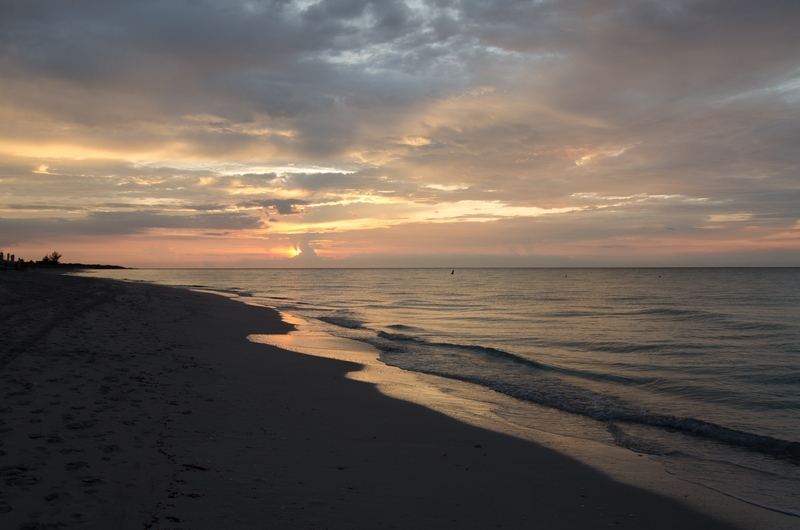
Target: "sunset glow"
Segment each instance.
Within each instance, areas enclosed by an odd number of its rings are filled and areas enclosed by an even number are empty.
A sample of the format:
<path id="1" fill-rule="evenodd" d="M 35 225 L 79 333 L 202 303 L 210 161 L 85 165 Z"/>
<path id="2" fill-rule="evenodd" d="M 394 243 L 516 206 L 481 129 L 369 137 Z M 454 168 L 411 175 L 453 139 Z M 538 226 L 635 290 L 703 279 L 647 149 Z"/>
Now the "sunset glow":
<path id="1" fill-rule="evenodd" d="M 57 249 L 67 261 L 165 267 L 417 266 L 800 265 L 800 160 L 797 155 L 800 120 L 800 41 L 793 23 L 800 7 L 792 2 L 772 11 L 747 2 L 646 2 L 587 5 L 572 2 L 442 3 L 395 1 L 353 3 L 346 9 L 335 2 L 147 2 L 114 4 L 106 9 L 48 1 L 6 4 L 0 10 L 0 248 L 31 260 Z"/>

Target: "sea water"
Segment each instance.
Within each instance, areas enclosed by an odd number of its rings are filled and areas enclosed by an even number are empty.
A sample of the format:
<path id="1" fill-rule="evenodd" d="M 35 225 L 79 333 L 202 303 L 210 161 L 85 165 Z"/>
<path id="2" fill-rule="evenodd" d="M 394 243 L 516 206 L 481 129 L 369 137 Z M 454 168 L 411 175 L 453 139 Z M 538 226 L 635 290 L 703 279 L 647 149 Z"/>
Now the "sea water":
<path id="1" fill-rule="evenodd" d="M 467 382 L 553 411 L 546 429 L 617 445 L 654 457 L 680 478 L 774 510 L 800 515 L 800 269 L 703 268 L 699 269 L 312 269 L 154 269 L 91 272 L 98 275 L 227 292 L 311 321 L 332 335 L 367 342 L 379 350 L 381 362 L 407 370 Z M 511 406 L 497 414 L 524 424 L 526 409 Z"/>

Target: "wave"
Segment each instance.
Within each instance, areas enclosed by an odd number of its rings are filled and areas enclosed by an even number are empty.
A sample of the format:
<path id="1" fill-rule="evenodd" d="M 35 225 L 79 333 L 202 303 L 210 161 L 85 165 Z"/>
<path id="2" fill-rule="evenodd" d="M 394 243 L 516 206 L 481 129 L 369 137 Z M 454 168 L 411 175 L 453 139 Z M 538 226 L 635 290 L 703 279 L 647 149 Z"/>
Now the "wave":
<path id="1" fill-rule="evenodd" d="M 782 324 L 775 323 L 755 322 L 736 322 L 729 324 L 730 328 L 738 330 L 747 330 L 770 331 L 788 330 L 792 328 Z"/>
<path id="2" fill-rule="evenodd" d="M 608 431 L 612 436 L 615 445 L 640 453 L 655 455 L 664 454 L 665 452 L 664 448 L 659 445 L 629 435 L 618 425 L 614 421 L 609 421 L 606 426 Z"/>
<path id="3" fill-rule="evenodd" d="M 387 328 L 408 331 L 421 331 L 421 328 L 416 327 L 407 325 L 399 324 L 395 324 L 386 326 Z"/>
<path id="4" fill-rule="evenodd" d="M 410 342 L 430 347 L 471 352 L 481 354 L 537 369 L 550 371 L 556 369 L 545 364 L 525 358 L 515 354 L 494 348 L 475 345 L 466 345 L 438 342 L 429 342 L 409 335 L 379 331 L 376 335 L 381 338 L 393 341 L 406 342 Z"/>
<path id="5" fill-rule="evenodd" d="M 609 311 L 609 308 L 598 308 L 594 310 L 568 310 L 544 312 L 540 314 L 545 317 L 570 318 L 576 317 L 580 318 L 601 316 L 608 315 L 614 315 L 627 317 L 632 316 L 658 316 L 681 317 L 685 319 L 709 319 L 713 320 L 729 318 L 723 314 L 691 309 L 682 309 L 666 307 L 657 307 L 645 309 L 617 312 Z M 614 300 L 638 301 L 638 298 L 615 298 Z"/>
<path id="6" fill-rule="evenodd" d="M 527 358 L 510 352 L 491 347 L 448 343 L 444 342 L 431 342 L 408 335 L 396 333 L 389 333 L 381 331 L 376 335 L 383 339 L 405 343 L 412 343 L 427 348 L 470 353 L 482 355 L 545 372 L 573 376 L 579 378 L 600 381 L 612 381 L 616 383 L 628 385 L 635 384 L 645 384 L 652 383 L 654 379 L 633 379 L 629 377 L 610 374 L 599 373 L 554 366 Z M 388 347 L 384 344 L 372 344 L 379 349 L 397 353 L 405 351 L 401 348 L 390 346 Z"/>
<path id="7" fill-rule="evenodd" d="M 399 333 L 391 333 L 383 331 L 379 331 L 377 334 L 378 337 L 383 338 L 388 340 L 399 341 L 411 341 L 421 343 L 425 341 L 416 338 L 412 336 Z"/>
<path id="8" fill-rule="evenodd" d="M 625 405 L 610 398 L 572 385 L 563 381 L 539 381 L 539 385 L 517 385 L 512 382 L 489 379 L 475 375 L 447 373 L 443 371 L 421 369 L 425 373 L 461 380 L 487 387 L 515 398 L 564 411 L 589 417 L 598 421 L 632 423 L 667 429 L 788 460 L 800 466 L 800 442 L 790 441 L 729 428 L 695 418 L 658 414 Z M 644 452 L 656 451 L 651 447 L 639 447 Z"/>
<path id="9" fill-rule="evenodd" d="M 541 317 L 552 318 L 574 318 L 593 317 L 598 316 L 599 312 L 587 311 L 561 311 L 557 312 L 545 312 L 541 313 Z"/>
<path id="10" fill-rule="evenodd" d="M 630 312 L 620 313 L 624 316 L 646 316 L 659 315 L 675 317 L 681 317 L 682 321 L 692 319 L 710 321 L 716 321 L 723 324 L 727 327 L 737 330 L 754 330 L 773 331 L 791 329 L 790 327 L 784 324 L 767 322 L 757 322 L 737 320 L 734 315 L 729 314 L 690 309 L 682 309 L 663 307 L 644 309 Z"/>
<path id="11" fill-rule="evenodd" d="M 474 383 L 516 398 L 605 422 L 618 422 L 644 425 L 678 432 L 788 460 L 800 465 L 800 443 L 725 427 L 714 423 L 694 418 L 655 413 L 628 405 L 618 400 L 575 385 L 556 377 L 560 373 L 591 379 L 606 378 L 619 379 L 612 376 L 562 370 L 496 348 L 426 341 L 406 334 L 379 331 L 377 336 L 394 344 L 376 344 L 383 352 L 381 357 L 384 362 L 405 369 Z M 484 374 L 469 370 L 468 363 L 461 369 L 460 363 L 450 364 L 445 368 L 437 367 L 433 358 L 434 350 L 441 350 L 477 353 L 537 370 L 537 372 Z M 623 436 L 621 430 L 610 428 L 610 432 L 621 445 L 645 452 L 658 452 L 656 448 L 640 441 L 634 446 L 632 440 Z M 433 349 L 430 356 L 411 355 L 412 351 L 421 347 Z M 640 382 L 625 380 L 629 383 Z"/>
<path id="12" fill-rule="evenodd" d="M 620 342 L 560 341 L 553 341 L 530 338 L 529 342 L 541 348 L 570 349 L 591 352 L 622 353 L 668 352 L 673 355 L 677 352 L 696 351 L 706 351 L 724 348 L 722 344 L 663 342 L 640 343 Z"/>
<path id="13" fill-rule="evenodd" d="M 324 315 L 322 316 L 318 316 L 317 319 L 330 324 L 349 329 L 361 329 L 364 327 L 362 322 L 358 320 L 351 317 L 332 315 Z"/>
<path id="14" fill-rule="evenodd" d="M 232 287 L 228 288 L 220 287 L 209 286 L 196 284 L 188 285 L 189 288 L 194 289 L 204 290 L 213 292 L 229 294 L 235 295 L 239 297 L 253 297 L 252 291 L 236 287 Z"/>
<path id="15" fill-rule="evenodd" d="M 681 309 L 664 307 L 659 307 L 657 308 L 653 308 L 634 311 L 626 313 L 628 315 L 656 315 L 677 316 L 706 319 L 715 319 L 723 316 L 722 314 L 714 313 L 698 310 Z"/>
<path id="16" fill-rule="evenodd" d="M 652 412 L 581 387 L 579 380 L 609 380 L 626 385 L 641 385 L 648 381 L 607 374 L 599 374 L 551 366 L 520 355 L 492 347 L 429 341 L 417 335 L 422 329 L 403 324 L 392 324 L 379 331 L 368 328 L 364 322 L 342 314 L 316 317 L 339 327 L 367 332 L 370 337 L 358 337 L 380 349 L 383 362 L 404 369 L 474 383 L 515 398 L 605 422 L 618 445 L 649 453 L 664 452 L 647 440 L 637 440 L 627 436 L 619 426 L 624 424 L 648 426 L 768 455 L 800 465 L 800 442 L 738 430 L 697 418 Z M 722 348 L 724 344 L 698 344 L 657 341 L 638 343 L 606 341 L 553 341 L 530 338 L 529 343 L 544 348 L 555 348 L 612 353 L 643 353 L 648 354 L 705 351 Z M 737 321 L 733 315 L 706 312 L 701 310 L 657 307 L 626 313 L 630 315 L 661 315 L 683 319 L 695 318 L 720 321 L 725 326 L 755 329 L 761 324 Z M 529 369 L 509 369 L 498 365 L 474 364 L 464 356 L 475 355 L 506 362 Z M 563 380 L 566 376 L 578 378 L 577 384 Z M 561 312 L 560 318 L 571 316 L 570 312 Z"/>

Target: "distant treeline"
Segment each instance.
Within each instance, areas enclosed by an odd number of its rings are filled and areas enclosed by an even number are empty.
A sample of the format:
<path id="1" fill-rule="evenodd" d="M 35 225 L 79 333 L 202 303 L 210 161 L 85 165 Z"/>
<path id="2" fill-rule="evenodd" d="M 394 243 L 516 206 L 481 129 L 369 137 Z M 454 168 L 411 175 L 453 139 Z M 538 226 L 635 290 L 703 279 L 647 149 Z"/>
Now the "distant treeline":
<path id="1" fill-rule="evenodd" d="M 69 268 L 80 269 L 78 268 L 87 269 L 128 269 L 125 267 L 116 265 L 98 264 L 65 263 L 37 261 L 37 262 L 30 261 L 25 263 L 26 267 L 35 268 L 51 268 L 64 269 Z"/>
<path id="2" fill-rule="evenodd" d="M 68 263 L 60 263 L 61 254 L 55 251 L 38 261 L 31 260 L 27 261 L 12 254 L 5 254 L 0 250 L 0 269 L 6 270 L 10 269 L 19 270 L 42 268 L 75 269 L 125 269 L 126 267 L 115 265 Z"/>

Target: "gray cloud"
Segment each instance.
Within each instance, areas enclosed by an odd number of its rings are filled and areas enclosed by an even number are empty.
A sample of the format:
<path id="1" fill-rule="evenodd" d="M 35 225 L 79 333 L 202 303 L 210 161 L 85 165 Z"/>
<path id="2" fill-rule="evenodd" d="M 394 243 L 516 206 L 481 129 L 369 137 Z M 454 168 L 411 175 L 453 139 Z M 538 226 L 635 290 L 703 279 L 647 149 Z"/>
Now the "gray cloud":
<path id="1" fill-rule="evenodd" d="M 93 2 L 62 3 L 52 0 L 5 4 L 0 36 L 3 54 L 17 68 L 91 87 L 134 83 L 130 90 L 164 96 L 180 82 L 186 104 L 208 103 L 208 93 L 224 96 L 224 105 L 246 98 L 246 108 L 287 115 L 336 107 L 338 98 L 377 98 L 384 104 L 396 97 L 403 101 L 438 88 L 453 87 L 453 70 L 440 70 L 443 63 L 459 64 L 464 71 L 462 83 L 500 64 L 516 68 L 526 59 L 513 53 L 552 57 L 544 63 L 562 72 L 555 80 L 578 76 L 594 81 L 591 85 L 562 86 L 550 95 L 585 106 L 602 97 L 604 109 L 615 99 L 628 109 L 631 101 L 609 87 L 625 87 L 629 93 L 645 87 L 648 96 L 685 94 L 694 98 L 705 89 L 735 95 L 745 87 L 758 88 L 772 76 L 785 76 L 795 69 L 798 46 L 793 21 L 800 12 L 795 1 L 774 1 L 768 7 L 743 0 L 730 1 L 556 2 L 426 2 L 424 10 L 414 11 L 401 1 L 327 1 L 298 10 L 294 2 L 107 2 L 100 8 Z M 420 75 L 419 83 L 398 83 L 392 73 Z M 186 77 L 206 82 L 199 86 L 185 83 Z M 155 67 L 160 77 L 140 74 Z M 185 105 L 178 105 L 177 112 L 186 112 Z"/>
<path id="2" fill-rule="evenodd" d="M 259 218 L 240 213 L 220 213 L 198 214 L 184 216 L 174 215 L 167 215 L 157 211 L 137 211 L 133 212 L 93 212 L 82 218 L 77 219 L 55 218 L 18 219 L 0 218 L 0 244 L 8 246 L 31 240 L 69 236 L 93 236 L 138 234 L 150 229 L 188 229 L 243 230 L 261 228 L 265 225 Z"/>
<path id="3" fill-rule="evenodd" d="M 140 231 L 149 228 L 191 228 L 224 230 L 225 229 L 246 229 L 259 228 L 264 225 L 259 218 L 240 213 L 215 213 L 197 214 L 185 216 L 173 215 L 165 215 L 160 212 L 136 211 L 138 212 L 93 212 L 87 217 L 86 222 L 101 225 L 116 233 L 120 230 Z"/>
<path id="4" fill-rule="evenodd" d="M 312 204 L 308 201 L 299 199 L 261 199 L 259 200 L 252 200 L 239 203 L 238 206 L 247 207 L 262 207 L 266 209 L 272 209 L 283 215 L 291 215 L 301 213 L 295 206 L 304 205 Z"/>
<path id="5" fill-rule="evenodd" d="M 272 172 L 270 173 L 254 174 L 252 173 L 237 175 L 233 177 L 241 183 L 247 185 L 262 185 L 271 182 L 277 178 L 276 173 Z"/>
<path id="6" fill-rule="evenodd" d="M 285 177 L 285 184 L 287 188 L 322 193 L 328 192 L 341 193 L 349 191 L 395 191 L 401 187 L 405 187 L 409 185 L 401 181 L 388 181 L 375 171 L 366 170 L 355 173 L 294 173 Z"/>
<path id="7" fill-rule="evenodd" d="M 513 89 L 522 86 L 552 108 L 603 118 L 636 138 L 639 128 L 663 119 L 668 129 L 675 116 L 698 111 L 709 114 L 711 104 L 764 110 L 763 105 L 782 107 L 779 85 L 797 81 L 799 45 L 793 22 L 800 13 L 797 2 L 771 2 L 768 7 L 745 1 L 651 1 L 637 2 L 428 2 L 424 10 L 413 10 L 400 1 L 360 1 L 322 2 L 300 10 L 291 2 L 111 2 L 98 9 L 93 2 L 63 4 L 52 0 L 5 5 L 0 30 L 0 48 L 10 80 L 40 86 L 40 76 L 65 82 L 76 107 L 57 96 L 60 89 L 10 92 L 22 106 L 35 105 L 82 124 L 102 127 L 142 119 L 142 110 L 174 117 L 195 113 L 219 115 L 233 123 L 249 124 L 259 112 L 299 129 L 294 140 L 272 139 L 287 148 L 321 156 L 341 153 L 361 140 L 356 133 L 358 122 L 397 120 L 404 107 L 421 99 L 482 83 Z M 260 141 L 229 128 L 179 133 L 210 152 L 225 152 Z M 750 120 L 751 133 L 791 145 L 785 131 Z M 92 105 L 81 104 L 83 91 L 91 90 Z M 374 117 L 359 112 L 377 107 L 383 111 Z M 130 115 L 120 105 L 120 97 L 130 106 Z M 527 136 L 538 136 L 535 125 Z"/>
<path id="8" fill-rule="evenodd" d="M 549 208 L 582 206 L 586 213 L 561 221 L 563 229 L 539 222 L 558 241 L 575 242 L 633 233 L 639 226 L 673 227 L 676 234 L 698 233 L 709 216 L 742 215 L 753 228 L 789 226 L 800 217 L 800 38 L 796 29 L 800 6 L 795 0 L 641 0 L 518 1 L 434 0 L 412 3 L 399 0 L 333 0 L 322 2 L 220 0 L 120 2 L 34 0 L 3 3 L 0 27 L 0 118 L 5 124 L 0 141 L 12 147 L 0 154 L 0 206 L 10 215 L 44 216 L 46 211 L 82 212 L 83 218 L 2 220 L 32 234 L 101 233 L 104 228 L 132 234 L 158 227 L 209 230 L 208 234 L 259 227 L 257 217 L 226 211 L 237 206 L 263 208 L 282 215 L 298 214 L 299 208 L 357 194 L 432 204 L 467 200 Z M 90 154 L 9 155 L 61 144 L 86 149 Z M 528 225 L 512 225 L 509 234 L 494 234 L 506 247 L 526 244 Z M 307 209 L 329 223 L 348 216 L 349 205 Z M 681 197 L 614 205 L 615 198 L 641 194 Z M 280 173 L 290 164 L 354 171 Z M 154 153 L 151 161 L 132 163 L 142 153 Z M 499 230 L 500 223 L 488 223 L 479 230 Z M 235 175 L 223 163 L 245 168 Z M 179 209 L 199 214 L 173 216 Z"/>
<path id="9" fill-rule="evenodd" d="M 15 210 L 43 211 L 62 210 L 71 210 L 82 209 L 75 207 L 59 205 L 30 204 L 9 204 L 5 206 L 6 209 Z"/>

